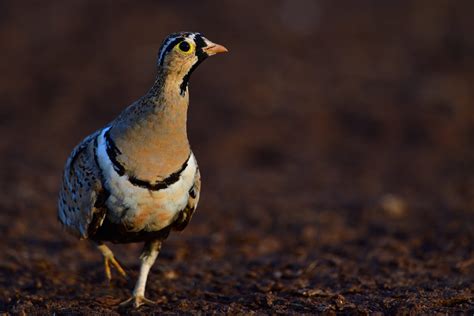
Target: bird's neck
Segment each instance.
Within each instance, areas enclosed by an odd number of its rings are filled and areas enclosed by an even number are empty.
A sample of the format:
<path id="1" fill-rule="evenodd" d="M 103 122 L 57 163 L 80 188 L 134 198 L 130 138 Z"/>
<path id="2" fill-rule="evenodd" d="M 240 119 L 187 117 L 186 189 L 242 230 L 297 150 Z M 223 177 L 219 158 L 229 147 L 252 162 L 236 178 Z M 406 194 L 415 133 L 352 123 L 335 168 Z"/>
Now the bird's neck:
<path id="1" fill-rule="evenodd" d="M 158 178 L 165 177 L 179 169 L 189 156 L 190 152 L 186 126 L 189 97 L 186 89 L 185 94 L 181 93 L 180 84 L 183 78 L 177 73 L 167 73 L 166 69 L 160 69 L 154 84 L 146 95 L 126 109 L 112 125 L 110 134 L 121 153 L 117 158 L 120 163 L 124 165 L 129 174 L 144 180 L 154 181 Z"/>

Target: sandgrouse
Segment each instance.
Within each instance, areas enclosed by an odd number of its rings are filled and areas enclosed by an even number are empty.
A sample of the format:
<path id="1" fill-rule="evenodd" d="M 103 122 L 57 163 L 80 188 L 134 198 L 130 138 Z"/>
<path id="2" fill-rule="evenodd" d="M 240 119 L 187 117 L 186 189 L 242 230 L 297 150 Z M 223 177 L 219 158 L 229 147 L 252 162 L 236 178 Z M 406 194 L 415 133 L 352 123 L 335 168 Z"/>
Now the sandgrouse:
<path id="1" fill-rule="evenodd" d="M 193 32 L 182 32 L 169 35 L 163 42 L 158 54 L 156 79 L 151 89 L 142 97 L 129 106 L 112 122 L 88 136 L 73 150 L 65 165 L 58 203 L 58 216 L 61 223 L 71 232 L 82 239 L 88 239 L 95 243 L 104 256 L 106 278 L 111 279 L 110 264 L 122 275 L 127 275 L 104 242 L 121 243 L 144 242 L 139 276 L 131 297 L 121 304 L 137 306 L 153 302 L 145 298 L 145 287 L 149 271 L 156 259 L 163 240 L 167 238 L 171 230 L 183 230 L 189 222 L 198 203 L 200 191 L 200 174 L 196 160 L 190 148 L 187 136 L 186 123 L 189 98 L 188 83 L 191 74 L 199 64 L 209 56 L 219 53 L 228 52 L 226 48 L 210 41 L 201 34 Z"/>

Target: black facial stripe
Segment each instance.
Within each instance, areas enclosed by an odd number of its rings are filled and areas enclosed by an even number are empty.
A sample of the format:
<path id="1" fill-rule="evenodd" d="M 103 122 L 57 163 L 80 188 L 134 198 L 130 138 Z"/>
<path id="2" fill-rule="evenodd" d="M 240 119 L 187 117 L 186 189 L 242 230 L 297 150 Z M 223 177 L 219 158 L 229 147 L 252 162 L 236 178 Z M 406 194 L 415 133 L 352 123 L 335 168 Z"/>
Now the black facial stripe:
<path id="1" fill-rule="evenodd" d="M 189 79 L 193 71 L 198 67 L 201 62 L 205 60 L 208 56 L 203 50 L 203 48 L 207 46 L 207 45 L 200 33 L 196 33 L 195 36 L 194 40 L 196 45 L 196 51 L 195 53 L 198 58 L 196 62 L 191 68 L 188 73 L 184 76 L 182 81 L 180 85 L 180 95 L 184 97 L 189 81 Z"/>
<path id="2" fill-rule="evenodd" d="M 196 44 L 196 55 L 200 61 L 204 59 L 209 56 L 203 51 L 203 48 L 207 46 L 207 45 L 202 36 L 200 33 L 197 33 L 194 40 Z"/>
<path id="3" fill-rule="evenodd" d="M 184 96 L 188 85 L 190 76 L 192 73 L 207 56 L 204 52 L 205 57 L 200 58 L 198 54 L 198 59 L 185 76 L 184 76 L 182 81 L 180 85 L 180 95 L 183 96 Z"/>
<path id="4" fill-rule="evenodd" d="M 194 40 L 196 44 L 196 47 L 200 49 L 202 52 L 202 48 L 203 48 L 207 46 L 206 43 L 201 35 L 202 34 L 197 33 L 195 36 Z"/>

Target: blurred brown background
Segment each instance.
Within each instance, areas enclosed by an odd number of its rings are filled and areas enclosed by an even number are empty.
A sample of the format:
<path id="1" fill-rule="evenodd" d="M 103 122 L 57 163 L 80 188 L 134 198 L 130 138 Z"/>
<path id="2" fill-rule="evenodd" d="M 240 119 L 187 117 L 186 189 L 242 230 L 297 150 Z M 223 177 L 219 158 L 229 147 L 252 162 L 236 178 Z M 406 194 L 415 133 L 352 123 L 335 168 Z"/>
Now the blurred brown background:
<path id="1" fill-rule="evenodd" d="M 47 313 L 118 313 L 116 304 L 127 297 L 136 276 L 140 244 L 114 247 L 133 275 L 130 283 L 118 278 L 109 286 L 104 281 L 101 255 L 86 242 L 80 243 L 62 231 L 56 219 L 56 196 L 63 165 L 70 151 L 84 136 L 107 123 L 148 89 L 153 81 L 156 53 L 163 38 L 174 31 L 198 31 L 229 48 L 231 53 L 207 60 L 193 75 L 190 86 L 189 135 L 202 171 L 203 191 L 199 209 L 187 230 L 168 239 L 148 281 L 148 297 L 163 302 L 153 309 L 143 308 L 141 312 L 279 312 L 286 313 L 347 312 L 474 312 L 474 221 L 474 72 L 473 1 L 355 1 L 289 0 L 283 1 L 139 1 L 64 1 L 0 2 L 0 178 L 0 310 L 15 313 L 39 311 Z"/>

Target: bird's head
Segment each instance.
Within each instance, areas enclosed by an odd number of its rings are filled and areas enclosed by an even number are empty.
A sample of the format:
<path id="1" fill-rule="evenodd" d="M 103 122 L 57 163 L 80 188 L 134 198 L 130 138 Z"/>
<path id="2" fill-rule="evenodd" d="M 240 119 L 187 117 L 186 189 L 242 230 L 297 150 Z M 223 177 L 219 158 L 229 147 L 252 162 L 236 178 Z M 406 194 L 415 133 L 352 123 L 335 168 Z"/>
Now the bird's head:
<path id="1" fill-rule="evenodd" d="M 206 38 L 201 33 L 193 32 L 181 32 L 171 34 L 164 40 L 158 53 L 157 66 L 159 71 L 164 71 L 167 75 L 171 75 L 177 79 L 181 77 L 182 81 L 180 87 L 181 94 L 185 93 L 190 75 L 202 61 L 208 57 L 219 53 L 223 53 L 229 51 L 223 46 L 212 42 Z"/>

